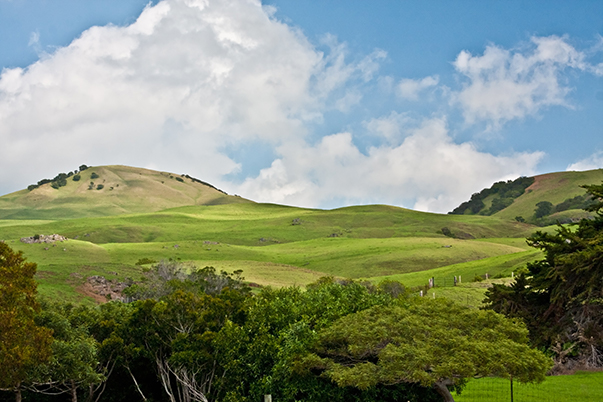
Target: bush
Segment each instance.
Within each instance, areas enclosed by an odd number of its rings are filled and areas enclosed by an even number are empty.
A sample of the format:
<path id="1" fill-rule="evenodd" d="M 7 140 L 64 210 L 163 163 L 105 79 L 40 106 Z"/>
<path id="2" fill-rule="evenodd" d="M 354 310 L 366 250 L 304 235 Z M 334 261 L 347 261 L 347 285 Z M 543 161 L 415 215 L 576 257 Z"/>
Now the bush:
<path id="1" fill-rule="evenodd" d="M 149 264 L 153 264 L 157 263 L 157 261 L 146 257 L 138 260 L 135 264 L 135 265 L 139 266 Z"/>
<path id="2" fill-rule="evenodd" d="M 98 184 L 96 188 L 98 190 L 100 190 L 104 188 L 104 185 L 102 184 Z"/>
<path id="3" fill-rule="evenodd" d="M 99 176 L 96 172 L 92 172 L 90 178 L 93 179 L 99 178 Z"/>
<path id="4" fill-rule="evenodd" d="M 30 191 L 31 191 L 39 187 L 38 185 L 34 184 L 30 185 L 26 188 Z"/>
<path id="5" fill-rule="evenodd" d="M 176 177 L 176 180 L 180 182 L 184 182 L 184 180 L 180 177 Z"/>
<path id="6" fill-rule="evenodd" d="M 441 230 L 442 234 L 446 235 L 445 236 L 454 238 L 455 237 L 454 235 L 448 227 L 443 227 Z"/>
<path id="7" fill-rule="evenodd" d="M 88 169 L 88 166 L 84 164 L 85 165 L 81 165 L 79 168 L 79 170 L 80 172 L 85 170 Z"/>
<path id="8" fill-rule="evenodd" d="M 78 181 L 82 178 L 81 177 L 79 174 L 75 174 L 72 179 L 72 180 L 77 182 Z"/>
<path id="9" fill-rule="evenodd" d="M 541 201 L 536 204 L 536 208 L 535 210 L 534 217 L 538 219 L 551 214 L 553 211 L 553 205 L 551 202 L 547 201 Z"/>

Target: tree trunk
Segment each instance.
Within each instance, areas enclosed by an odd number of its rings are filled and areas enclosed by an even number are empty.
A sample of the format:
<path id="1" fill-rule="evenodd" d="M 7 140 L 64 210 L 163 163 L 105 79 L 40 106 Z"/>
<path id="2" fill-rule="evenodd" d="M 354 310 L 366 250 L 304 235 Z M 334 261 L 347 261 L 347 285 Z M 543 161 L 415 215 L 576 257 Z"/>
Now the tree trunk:
<path id="1" fill-rule="evenodd" d="M 15 389 L 15 400 L 16 402 L 20 402 L 22 401 L 22 397 L 21 390 L 20 386 Z"/>
<path id="2" fill-rule="evenodd" d="M 77 402 L 77 387 L 74 380 L 72 380 L 71 383 L 71 392 L 72 402 Z"/>
<path id="3" fill-rule="evenodd" d="M 452 395 L 448 389 L 447 385 L 452 385 L 452 383 L 449 379 L 445 379 L 435 383 L 434 386 L 435 390 L 442 396 L 444 402 L 454 402 Z"/>

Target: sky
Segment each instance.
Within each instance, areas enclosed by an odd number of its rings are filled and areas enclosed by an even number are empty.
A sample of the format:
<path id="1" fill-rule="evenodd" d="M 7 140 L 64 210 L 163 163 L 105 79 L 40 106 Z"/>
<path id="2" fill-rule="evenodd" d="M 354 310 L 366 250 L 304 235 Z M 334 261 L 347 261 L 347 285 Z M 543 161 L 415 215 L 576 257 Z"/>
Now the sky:
<path id="1" fill-rule="evenodd" d="M 0 0 L 0 194 L 7 194 L 82 165 L 128 165 L 190 175 L 254 201 L 327 209 L 360 204 L 387 204 L 424 211 L 446 213 L 494 182 L 553 171 L 603 169 L 603 1 L 558 1 L 330 0 L 160 0 Z"/>

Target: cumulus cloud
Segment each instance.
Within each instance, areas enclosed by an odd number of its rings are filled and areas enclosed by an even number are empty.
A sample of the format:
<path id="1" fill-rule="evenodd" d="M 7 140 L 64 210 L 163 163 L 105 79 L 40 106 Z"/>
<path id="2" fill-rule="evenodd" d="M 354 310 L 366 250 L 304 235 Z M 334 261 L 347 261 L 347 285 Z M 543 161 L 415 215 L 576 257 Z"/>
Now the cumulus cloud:
<path id="1" fill-rule="evenodd" d="M 469 195 L 497 181 L 515 178 L 521 175 L 533 174 L 536 166 L 543 156 L 542 152 L 518 153 L 502 156 L 481 152 L 471 143 L 455 143 L 449 133 L 445 120 L 441 118 L 432 118 L 423 121 L 413 128 L 398 127 L 404 134 L 404 139 L 398 144 L 370 148 L 365 155 L 354 143 L 352 133 L 345 132 L 327 136 L 313 147 L 304 143 L 288 144 L 279 148 L 280 158 L 276 159 L 269 168 L 263 169 L 257 177 L 248 179 L 240 186 L 240 191 L 256 200 L 308 206 L 335 206 L 362 203 L 387 203 L 406 206 L 425 211 L 447 212 L 466 200 Z M 389 117 L 389 128 L 400 124 L 400 115 L 394 114 Z M 378 120 L 382 128 L 388 118 L 384 117 Z M 380 129 L 375 120 L 375 129 Z"/>
<path id="2" fill-rule="evenodd" d="M 146 8 L 135 22 L 128 26 L 90 27 L 68 46 L 58 49 L 27 68 L 4 69 L 0 76 L 0 177 L 3 192 L 24 187 L 23 180 L 36 181 L 46 176 L 73 169 L 81 164 L 101 164 L 118 163 L 191 173 L 219 184 L 223 176 L 240 168 L 239 164 L 220 151 L 228 146 L 243 141 L 261 141 L 276 145 L 306 136 L 308 122 L 320 121 L 327 104 L 347 110 L 361 97 L 354 89 L 354 82 L 362 83 L 372 78 L 384 53 L 379 51 L 356 62 L 347 63 L 345 48 L 331 37 L 331 51 L 319 51 L 297 30 L 275 19 L 271 7 L 262 7 L 259 0 L 165 0 Z"/>
<path id="3" fill-rule="evenodd" d="M 397 90 L 397 94 L 402 98 L 415 101 L 419 99 L 419 93 L 424 90 L 428 88 L 433 87 L 437 85 L 439 81 L 439 76 L 430 76 L 424 78 L 415 80 L 411 79 L 403 79 L 398 83 Z"/>
<path id="4" fill-rule="evenodd" d="M 595 72 L 592 66 L 586 62 L 584 53 L 571 46 L 564 37 L 551 36 L 547 37 L 532 37 L 530 45 L 524 49 L 510 51 L 494 45 L 488 46 L 482 55 L 475 55 L 463 50 L 457 57 L 453 64 L 455 70 L 466 78 L 462 90 L 453 94 L 452 101 L 462 108 L 466 121 L 470 124 L 480 121 L 485 121 L 493 128 L 498 128 L 507 121 L 537 114 L 543 108 L 559 105 L 571 107 L 566 98 L 571 89 L 561 77 L 563 71 L 570 68 L 578 70 Z"/>
<path id="5" fill-rule="evenodd" d="M 582 171 L 598 169 L 603 168 L 603 151 L 599 151 L 594 153 L 588 157 L 579 161 L 569 165 L 566 170 L 569 171 Z"/>

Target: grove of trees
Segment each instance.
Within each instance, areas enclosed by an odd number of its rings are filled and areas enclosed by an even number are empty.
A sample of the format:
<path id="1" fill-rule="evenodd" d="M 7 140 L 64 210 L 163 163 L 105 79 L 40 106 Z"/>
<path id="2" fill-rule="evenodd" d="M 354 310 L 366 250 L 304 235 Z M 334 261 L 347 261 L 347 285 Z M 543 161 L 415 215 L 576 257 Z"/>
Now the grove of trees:
<path id="1" fill-rule="evenodd" d="M 461 389 L 469 378 L 488 375 L 512 377 L 522 381 L 540 381 L 553 363 L 540 352 L 529 348 L 527 330 L 521 323 L 490 311 L 471 310 L 449 302 L 410 297 L 401 283 L 385 282 L 380 285 L 324 278 L 304 289 L 293 287 L 279 289 L 265 288 L 254 294 L 241 278 L 239 273 L 216 272 L 212 267 L 200 269 L 171 261 L 163 261 L 147 269 L 145 280 L 130 288 L 130 303 L 112 302 L 95 307 L 36 301 L 34 275 L 36 265 L 27 262 L 4 243 L 0 243 L 0 387 L 5 391 L 0 398 L 20 401 L 22 394 L 32 401 L 78 400 L 95 401 L 259 401 L 268 393 L 276 401 L 451 401 L 450 389 Z"/>

